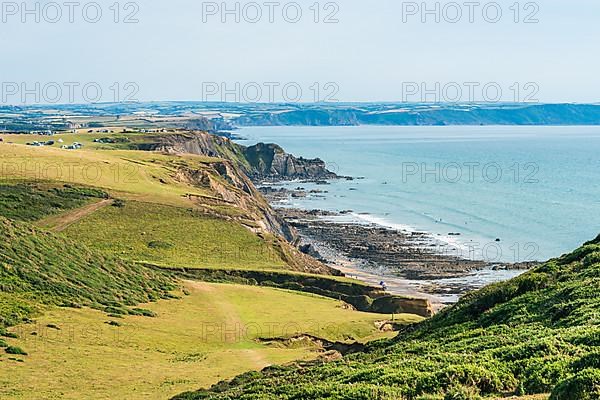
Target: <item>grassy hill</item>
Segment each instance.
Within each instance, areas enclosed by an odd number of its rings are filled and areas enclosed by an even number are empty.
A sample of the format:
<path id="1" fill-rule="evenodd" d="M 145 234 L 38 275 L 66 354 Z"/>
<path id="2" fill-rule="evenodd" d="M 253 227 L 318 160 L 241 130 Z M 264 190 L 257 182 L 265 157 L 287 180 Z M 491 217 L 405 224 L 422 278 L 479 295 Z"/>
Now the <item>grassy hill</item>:
<path id="1" fill-rule="evenodd" d="M 107 206 L 83 217 L 57 234 L 34 224 L 55 227 L 54 223 L 104 199 L 104 192 L 84 187 L 30 182 L 0 185 L 0 211 L 14 219 L 0 218 L 0 399 L 88 398 L 93 399 L 118 398 L 138 399 L 170 397 L 182 391 L 212 384 L 250 370 L 259 370 L 269 365 L 319 358 L 324 350 L 310 341 L 281 346 L 265 341 L 276 337 L 286 340 L 297 334 L 309 334 L 329 340 L 367 340 L 390 336 L 390 332 L 380 330 L 378 322 L 386 319 L 384 315 L 359 312 L 345 308 L 340 301 L 295 292 L 250 286 L 182 281 L 133 261 L 143 256 L 174 265 L 219 262 L 229 269 L 260 258 L 269 246 L 238 223 L 197 214 L 186 208 L 127 200 L 118 206 Z M 216 246 L 219 237 L 227 238 L 227 244 L 246 246 L 235 251 L 238 257 L 209 250 L 208 245 Z M 397 315 L 397 323 L 412 323 L 422 319 L 413 315 Z M 282 259 L 276 258 L 271 264 L 283 268 Z M 246 267 L 260 268 L 257 263 Z"/>
<path id="2" fill-rule="evenodd" d="M 196 267 L 242 269 L 283 269 L 287 266 L 267 242 L 238 224 L 205 215 L 191 209 L 133 201 L 126 201 L 119 207 L 106 207 L 86 217 L 64 230 L 64 234 L 90 246 L 128 259 L 172 267 Z"/>
<path id="3" fill-rule="evenodd" d="M 165 275 L 145 267 L 91 250 L 83 244 L 31 227 L 30 225 L 0 217 L 0 306 L 0 326 L 7 326 L 26 321 L 46 304 L 60 305 L 80 307 L 84 305 L 100 309 L 117 310 L 127 314 L 127 307 L 157 299 L 171 297 L 168 292 L 175 287 L 174 281 Z"/>
<path id="4" fill-rule="evenodd" d="M 415 315 L 397 314 L 395 324 L 386 323 L 387 315 L 355 311 L 338 299 L 300 292 L 290 279 L 315 279 L 313 273 L 332 273 L 323 264 L 299 252 L 287 239 L 293 237 L 235 163 L 220 158 L 129 150 L 93 141 L 94 136 L 59 134 L 65 144 L 75 140 L 87 144 L 83 150 L 71 151 L 52 146 L 36 147 L 21 144 L 40 139 L 31 135 L 11 136 L 0 147 L 0 351 L 0 399 L 167 398 L 180 392 L 208 386 L 247 371 L 257 371 L 269 365 L 331 357 L 319 340 L 361 342 L 392 336 L 390 328 L 423 320 Z M 272 288 L 260 287 L 255 279 L 250 287 L 232 283 L 232 279 L 216 279 L 228 284 L 202 283 L 195 272 L 226 278 L 244 273 L 279 274 L 289 287 Z M 352 287 L 349 280 L 337 277 L 332 284 Z M 186 281 L 174 276 L 187 270 Z M 119 135 L 125 145 L 128 135 Z"/>
<path id="5" fill-rule="evenodd" d="M 183 391 L 213 384 L 251 370 L 257 371 L 267 366 L 320 357 L 322 351 L 310 343 L 299 342 L 291 347 L 259 342 L 258 338 L 285 337 L 299 332 L 308 333 L 331 340 L 365 340 L 388 337 L 390 332 L 380 332 L 374 322 L 383 320 L 381 315 L 362 313 L 342 308 L 338 301 L 288 291 L 229 284 L 210 284 L 189 281 L 184 283 L 184 292 L 177 293 L 179 298 L 138 305 L 156 314 L 154 318 L 132 315 L 115 318 L 93 309 L 51 308 L 33 322 L 8 329 L 19 338 L 5 338 L 7 343 L 25 350 L 28 356 L 13 356 L 0 352 L 0 399 L 19 399 L 166 399 Z M 418 317 L 400 314 L 397 321 L 405 323 L 419 321 Z"/>
<path id="6" fill-rule="evenodd" d="M 76 139 L 90 145 L 83 150 L 71 151 L 49 146 L 38 147 L 26 146 L 19 143 L 40 139 L 32 135 L 13 135 L 14 143 L 0 144 L 0 181 L 6 187 L 31 182 L 89 188 L 103 192 L 111 198 L 154 205 L 162 211 L 152 214 L 152 222 L 165 226 L 174 214 L 189 214 L 175 222 L 190 222 L 190 209 L 194 216 L 191 233 L 197 233 L 202 226 L 209 227 L 214 236 L 213 244 L 228 242 L 238 253 L 253 241 L 248 250 L 250 257 L 242 258 L 228 257 L 235 261 L 229 267 L 263 268 L 270 267 L 313 273 L 331 273 L 330 269 L 313 259 L 302 254 L 285 240 L 293 239 L 293 233 L 274 213 L 249 180 L 233 162 L 217 158 L 194 155 L 182 155 L 133 150 L 122 150 L 102 147 L 83 134 L 72 135 L 59 135 L 66 142 Z M 185 227 L 173 224 L 171 233 L 164 231 L 166 238 L 156 238 L 155 242 L 170 242 L 169 237 L 177 233 L 185 233 Z M 212 260 L 199 260 L 200 266 L 224 267 L 227 262 L 215 260 L 215 252 L 211 251 Z M 181 260 L 165 257 L 162 261 L 154 257 L 153 261 L 161 263 L 176 262 L 178 267 Z M 122 246 L 129 239 L 124 231 L 119 232 L 125 236 L 114 236 L 114 229 L 112 239 L 122 241 Z M 42 201 L 32 205 L 31 210 L 49 201 L 45 197 Z M 55 217 L 42 226 L 51 227 L 57 222 Z M 231 252 L 230 248 L 219 248 L 217 254 Z M 180 208 L 179 212 L 171 210 L 165 206 Z M 186 235 L 175 235 L 185 242 Z M 183 247 L 189 249 L 189 243 L 182 243 Z M 256 247 L 257 240 L 265 244 Z M 209 249 L 200 247 L 205 254 Z M 198 255 L 191 253 L 188 259 Z M 100 211 L 107 213 L 110 208 Z M 125 207 L 125 213 L 131 208 Z M 138 226 L 144 220 L 138 220 Z"/>
<path id="7" fill-rule="evenodd" d="M 393 340 L 371 344 L 366 352 L 347 356 L 343 360 L 325 364 L 291 365 L 268 369 L 260 373 L 249 373 L 214 386 L 210 390 L 181 394 L 178 399 L 378 399 L 473 399 L 550 393 L 553 400 L 588 400 L 600 398 L 600 295 L 600 236 L 568 255 L 552 260 L 530 272 L 508 282 L 492 285 L 467 296 L 456 305 L 447 309 L 433 318 L 401 333 Z"/>
<path id="8" fill-rule="evenodd" d="M 43 218 L 77 208 L 94 201 L 107 198 L 108 196 L 105 192 L 97 189 L 78 187 L 48 183 L 30 182 L 24 182 L 11 185 L 4 183 L 0 183 L 0 215 L 10 219 L 22 221 L 36 221 Z"/>

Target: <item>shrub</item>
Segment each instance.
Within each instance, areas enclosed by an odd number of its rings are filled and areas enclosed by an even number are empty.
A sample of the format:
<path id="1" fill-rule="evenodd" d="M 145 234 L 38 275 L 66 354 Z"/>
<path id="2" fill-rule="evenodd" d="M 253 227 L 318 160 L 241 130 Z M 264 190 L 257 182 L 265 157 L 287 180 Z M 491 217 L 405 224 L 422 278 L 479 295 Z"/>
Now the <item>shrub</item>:
<path id="1" fill-rule="evenodd" d="M 553 362 L 547 358 L 540 357 L 531 359 L 528 367 L 525 371 L 522 384 L 526 394 L 546 393 L 552 390 L 556 383 L 561 381 L 567 376 L 568 370 L 568 361 L 563 359 Z"/>
<path id="2" fill-rule="evenodd" d="M 594 352 L 595 353 L 590 353 L 578 359 L 571 364 L 571 366 L 575 371 L 579 371 L 590 368 L 600 369 L 600 353 Z"/>
<path id="3" fill-rule="evenodd" d="M 152 249 L 169 249 L 175 246 L 172 243 L 164 241 L 156 240 L 158 241 L 152 241 L 148 243 L 148 247 Z"/>
<path id="4" fill-rule="evenodd" d="M 479 390 L 477 388 L 465 386 L 461 385 L 450 389 L 445 395 L 444 400 L 478 400 L 482 398 L 479 394 Z"/>
<path id="5" fill-rule="evenodd" d="M 112 206 L 117 208 L 121 208 L 125 207 L 125 201 L 120 199 L 115 199 L 112 204 Z"/>
<path id="6" fill-rule="evenodd" d="M 60 307 L 71 308 L 80 309 L 84 307 L 79 303 L 75 302 L 71 302 L 67 301 L 59 305 Z"/>
<path id="7" fill-rule="evenodd" d="M 558 384 L 553 391 L 549 400 L 594 400 L 600 398 L 600 369 L 585 369 L 572 377 Z"/>
<path id="8" fill-rule="evenodd" d="M 15 346 L 8 346 L 5 350 L 5 351 L 7 354 L 18 355 L 27 355 L 27 354 L 24 350 L 19 347 Z"/>
<path id="9" fill-rule="evenodd" d="M 130 310 L 130 314 L 139 316 L 152 317 L 156 317 L 156 313 L 152 311 L 147 309 L 137 308 L 132 308 L 134 309 Z"/>
<path id="10" fill-rule="evenodd" d="M 129 313 L 129 311 L 125 308 L 121 306 L 109 306 L 104 309 L 104 310 L 107 314 L 122 315 L 128 315 Z"/>
<path id="11" fill-rule="evenodd" d="M 475 387 L 480 391 L 484 393 L 498 393 L 507 389 L 514 389 L 517 383 L 513 376 L 511 376 L 500 370 L 495 366 L 491 368 L 482 365 L 468 364 L 463 364 L 459 365 L 451 365 L 446 367 L 438 372 L 436 379 L 442 386 L 449 387 L 471 386 Z"/>
<path id="12" fill-rule="evenodd" d="M 595 252 L 588 254 L 583 260 L 583 262 L 584 266 L 588 267 L 600 263 L 600 251 L 595 251 Z"/>
<path id="13" fill-rule="evenodd" d="M 344 301 L 349 304 L 350 304 L 359 310 L 369 310 L 373 304 L 373 300 L 368 296 L 364 295 L 359 295 L 361 296 L 346 296 L 344 297 Z"/>
<path id="14" fill-rule="evenodd" d="M 296 282 L 288 282 L 284 284 L 283 283 L 282 287 L 289 290 L 300 291 L 301 291 L 305 288 L 302 285 Z"/>

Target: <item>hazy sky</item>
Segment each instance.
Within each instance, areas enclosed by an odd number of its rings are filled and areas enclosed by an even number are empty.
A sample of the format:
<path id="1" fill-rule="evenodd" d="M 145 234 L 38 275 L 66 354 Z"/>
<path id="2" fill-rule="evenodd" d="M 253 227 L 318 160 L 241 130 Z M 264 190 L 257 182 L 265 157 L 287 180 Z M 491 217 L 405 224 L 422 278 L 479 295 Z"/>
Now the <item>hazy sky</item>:
<path id="1" fill-rule="evenodd" d="M 563 0 L 476 2 L 437 2 L 437 12 L 425 15 L 421 2 L 403 2 L 396 0 L 360 1 L 356 0 L 279 2 L 206 2 L 186 0 L 119 2 L 112 0 L 73 4 L 27 1 L 29 12 L 19 3 L 3 2 L 0 24 L 2 103 L 15 103 L 28 90 L 35 91 L 36 81 L 45 92 L 41 98 L 56 98 L 57 83 L 62 90 L 60 102 L 68 102 L 69 84 L 75 97 L 80 99 L 85 85 L 90 99 L 97 88 L 103 90 L 102 100 L 125 99 L 129 93 L 136 100 L 267 100 L 297 99 L 296 91 L 301 89 L 303 101 L 335 99 L 345 101 L 445 100 L 496 99 L 496 89 L 502 90 L 502 100 L 538 100 L 548 102 L 600 102 L 600 22 L 600 3 L 596 0 Z M 25 96 L 28 103 L 35 102 L 33 92 Z M 436 10 L 436 2 L 429 1 L 426 9 Z M 103 11 L 98 23 L 93 23 L 98 11 Z"/>

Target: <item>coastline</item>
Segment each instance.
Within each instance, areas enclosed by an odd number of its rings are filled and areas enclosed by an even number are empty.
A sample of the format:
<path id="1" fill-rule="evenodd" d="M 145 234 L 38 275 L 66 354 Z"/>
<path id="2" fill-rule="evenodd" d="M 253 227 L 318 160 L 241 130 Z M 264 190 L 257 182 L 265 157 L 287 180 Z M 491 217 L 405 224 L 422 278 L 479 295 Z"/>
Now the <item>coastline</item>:
<path id="1" fill-rule="evenodd" d="M 462 295 L 492 283 L 510 279 L 533 267 L 537 263 L 519 263 L 489 262 L 455 255 L 447 249 L 457 249 L 452 244 L 441 240 L 426 232 L 419 232 L 407 226 L 393 226 L 385 225 L 368 215 L 357 214 L 350 210 L 334 212 L 316 209 L 307 210 L 288 207 L 289 201 L 295 197 L 307 195 L 298 190 L 276 189 L 277 183 L 270 182 L 260 185 L 259 189 L 277 213 L 299 232 L 301 239 L 301 250 L 348 276 L 378 287 L 384 281 L 389 294 L 429 299 L 436 311 L 447 305 L 457 302 Z M 319 192 L 310 194 L 319 197 Z"/>

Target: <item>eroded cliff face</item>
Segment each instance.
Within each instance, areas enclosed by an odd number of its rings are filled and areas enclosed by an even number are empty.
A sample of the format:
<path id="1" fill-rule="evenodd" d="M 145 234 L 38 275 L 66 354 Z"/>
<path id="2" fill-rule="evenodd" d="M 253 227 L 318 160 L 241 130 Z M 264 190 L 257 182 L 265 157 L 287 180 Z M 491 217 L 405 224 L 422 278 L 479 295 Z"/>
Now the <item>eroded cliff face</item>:
<path id="1" fill-rule="evenodd" d="M 287 154 L 279 146 L 261 144 L 250 147 L 238 145 L 227 138 L 203 132 L 180 132 L 173 134 L 150 136 L 137 145 L 138 149 L 164 152 L 174 154 L 192 154 L 221 159 L 203 162 L 202 168 L 179 166 L 174 179 L 211 191 L 213 198 L 201 197 L 196 199 L 198 206 L 205 209 L 207 213 L 238 222 L 270 243 L 280 257 L 294 270 L 302 272 L 324 274 L 340 274 L 336 270 L 303 253 L 297 248 L 299 237 L 295 229 L 278 216 L 254 185 L 253 181 L 292 179 L 318 179 L 333 178 L 337 176 L 325 169 L 325 163 L 320 160 L 307 160 Z"/>
<path id="2" fill-rule="evenodd" d="M 296 231 L 284 222 L 281 218 L 277 216 L 266 201 L 254 186 L 250 179 L 232 162 L 228 160 L 207 163 L 203 169 L 196 169 L 188 167 L 180 167 L 175 176 L 177 180 L 202 188 L 209 189 L 220 202 L 234 207 L 243 212 L 238 215 L 238 220 L 256 233 L 267 232 L 280 235 L 293 244 L 297 242 L 298 238 Z"/>
<path id="3" fill-rule="evenodd" d="M 269 144 L 259 143 L 244 149 L 244 154 L 252 168 L 249 173 L 253 179 L 258 180 L 304 179 L 309 180 L 316 180 L 333 179 L 338 178 L 336 174 L 327 170 L 325 162 L 320 159 L 311 159 L 299 158 L 287 153 L 279 146 L 275 144 Z"/>
<path id="4" fill-rule="evenodd" d="M 226 160 L 203 163 L 202 168 L 195 168 L 188 166 L 181 166 L 176 170 L 174 178 L 179 181 L 204 189 L 209 189 L 212 197 L 191 198 L 197 202 L 198 207 L 210 215 L 238 222 L 270 244 L 279 257 L 289 265 L 290 269 L 301 272 L 331 275 L 339 272 L 304 254 L 297 249 L 299 238 L 296 230 L 277 215 L 260 193 L 254 186 L 252 182 L 234 162 Z"/>
<path id="5" fill-rule="evenodd" d="M 248 147 L 237 144 L 227 138 L 199 131 L 194 131 L 151 137 L 149 141 L 138 146 L 142 149 L 160 151 L 171 153 L 187 153 L 227 159 L 237 164 L 247 176 L 256 182 L 266 180 L 274 181 L 279 180 L 293 180 L 298 179 L 315 180 L 334 179 L 338 177 L 335 173 L 327 170 L 325 162 L 319 159 L 308 159 L 297 157 L 285 152 L 279 145 L 261 143 Z"/>

